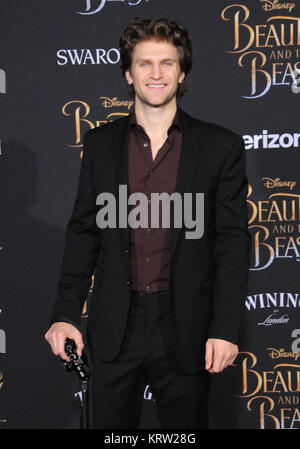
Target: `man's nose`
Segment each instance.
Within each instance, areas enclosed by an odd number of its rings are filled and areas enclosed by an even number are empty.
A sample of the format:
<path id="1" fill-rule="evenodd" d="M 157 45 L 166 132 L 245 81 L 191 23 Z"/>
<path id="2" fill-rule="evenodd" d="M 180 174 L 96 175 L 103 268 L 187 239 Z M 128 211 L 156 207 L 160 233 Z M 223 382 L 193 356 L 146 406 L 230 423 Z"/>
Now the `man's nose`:
<path id="1" fill-rule="evenodd" d="M 153 65 L 152 67 L 151 76 L 153 79 L 157 79 L 161 78 L 162 74 L 161 66 L 159 64 L 157 65 Z"/>

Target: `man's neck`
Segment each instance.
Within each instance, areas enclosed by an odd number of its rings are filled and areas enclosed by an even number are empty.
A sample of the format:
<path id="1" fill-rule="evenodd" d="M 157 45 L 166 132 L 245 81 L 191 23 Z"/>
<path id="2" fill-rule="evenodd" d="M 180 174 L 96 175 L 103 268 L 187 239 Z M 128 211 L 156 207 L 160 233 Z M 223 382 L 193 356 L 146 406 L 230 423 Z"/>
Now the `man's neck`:
<path id="1" fill-rule="evenodd" d="M 137 123 L 142 126 L 146 133 L 150 136 L 157 138 L 164 136 L 167 132 L 172 123 L 176 113 L 177 109 L 177 105 L 176 101 L 175 101 L 164 106 L 156 108 L 146 105 L 141 104 L 138 102 L 135 103 L 135 112 Z"/>

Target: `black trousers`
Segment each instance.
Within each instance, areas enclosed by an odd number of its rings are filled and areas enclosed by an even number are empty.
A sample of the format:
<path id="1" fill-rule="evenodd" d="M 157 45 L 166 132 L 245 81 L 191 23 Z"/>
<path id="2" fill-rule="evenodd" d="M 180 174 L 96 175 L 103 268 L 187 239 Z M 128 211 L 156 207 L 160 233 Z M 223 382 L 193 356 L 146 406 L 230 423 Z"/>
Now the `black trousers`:
<path id="1" fill-rule="evenodd" d="M 137 429 L 139 424 L 145 386 L 149 381 L 150 389 L 155 399 L 158 417 L 162 428 L 208 428 L 208 401 L 210 381 L 210 374 L 206 371 L 200 372 L 194 375 L 187 375 L 181 370 L 174 352 L 175 343 L 170 316 L 170 298 L 168 294 L 139 295 L 133 292 L 131 298 L 131 304 L 125 336 L 118 357 L 111 362 L 107 362 L 92 355 L 92 368 L 91 391 L 93 418 L 93 427 L 101 429 Z"/>

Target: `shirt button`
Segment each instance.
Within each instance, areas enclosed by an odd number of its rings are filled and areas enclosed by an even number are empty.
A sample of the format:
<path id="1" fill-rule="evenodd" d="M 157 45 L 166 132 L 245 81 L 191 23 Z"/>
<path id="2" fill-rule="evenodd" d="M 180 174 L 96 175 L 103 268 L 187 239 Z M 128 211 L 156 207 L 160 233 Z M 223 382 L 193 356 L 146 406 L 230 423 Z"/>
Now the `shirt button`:
<path id="1" fill-rule="evenodd" d="M 147 263 L 150 262 L 150 258 L 148 257 L 146 257 L 145 260 Z"/>
<path id="2" fill-rule="evenodd" d="M 151 203 L 151 199 L 148 199 L 148 203 L 150 204 Z"/>
<path id="3" fill-rule="evenodd" d="M 127 249 L 126 248 L 125 253 L 129 253 L 129 250 Z"/>
<path id="4" fill-rule="evenodd" d="M 146 143 L 143 143 L 143 146 L 146 147 L 148 146 L 148 143 L 144 142 Z"/>
<path id="5" fill-rule="evenodd" d="M 150 286 L 146 286 L 146 291 L 150 291 Z"/>
<path id="6" fill-rule="evenodd" d="M 146 231 L 147 234 L 149 234 L 151 230 L 149 227 Z"/>
<path id="7" fill-rule="evenodd" d="M 153 173 L 152 170 L 149 174 L 150 177 Z"/>
<path id="8" fill-rule="evenodd" d="M 126 282 L 127 287 L 128 286 L 132 283 L 128 280 Z"/>

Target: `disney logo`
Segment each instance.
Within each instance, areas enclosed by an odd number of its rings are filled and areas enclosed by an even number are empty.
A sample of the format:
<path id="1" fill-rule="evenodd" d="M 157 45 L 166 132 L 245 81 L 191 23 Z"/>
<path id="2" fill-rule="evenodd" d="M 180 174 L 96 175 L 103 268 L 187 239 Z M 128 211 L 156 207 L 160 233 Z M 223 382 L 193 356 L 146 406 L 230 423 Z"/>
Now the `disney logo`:
<path id="1" fill-rule="evenodd" d="M 78 14 L 85 15 L 90 15 L 95 14 L 99 12 L 103 9 L 107 2 L 120 2 L 124 3 L 125 0 L 99 0 L 95 1 L 89 0 L 85 0 L 86 4 L 85 10 L 83 11 L 77 11 Z M 142 0 L 127 0 L 129 6 L 136 6 L 142 2 Z M 150 0 L 146 0 L 144 1 L 148 1 Z"/>
<path id="2" fill-rule="evenodd" d="M 280 0 L 259 0 L 265 4 L 262 5 L 262 9 L 266 11 L 271 11 L 276 10 L 287 9 L 290 13 L 295 7 L 295 3 L 288 3 L 284 2 L 282 3 L 278 1 Z"/>
<path id="3" fill-rule="evenodd" d="M 266 181 L 264 185 L 268 188 L 281 187 L 289 187 L 291 191 L 296 184 L 296 181 L 281 181 L 280 178 L 276 178 L 274 179 L 265 177 L 261 179 L 267 180 Z"/>
<path id="4" fill-rule="evenodd" d="M 284 358 L 293 358 L 296 362 L 300 357 L 300 353 L 290 352 L 286 351 L 284 348 L 278 349 L 280 350 L 273 348 L 268 348 L 266 349 L 270 351 L 269 356 L 269 357 L 273 359 Z"/>

